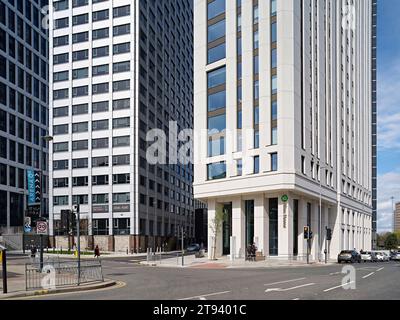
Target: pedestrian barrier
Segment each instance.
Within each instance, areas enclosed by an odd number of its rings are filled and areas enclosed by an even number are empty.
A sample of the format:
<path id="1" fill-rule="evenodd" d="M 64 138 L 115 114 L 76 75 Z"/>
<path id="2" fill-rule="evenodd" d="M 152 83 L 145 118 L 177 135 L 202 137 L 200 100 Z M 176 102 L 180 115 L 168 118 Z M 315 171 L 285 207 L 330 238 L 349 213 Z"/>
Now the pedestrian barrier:
<path id="1" fill-rule="evenodd" d="M 103 282 L 104 280 L 102 269 L 101 260 L 80 261 L 80 277 L 78 277 L 78 261 L 64 261 L 50 260 L 44 262 L 43 270 L 40 270 L 40 264 L 37 263 L 25 264 L 25 278 L 26 290 L 43 289 L 48 289 L 49 287 L 58 288 L 56 287 L 70 286 L 94 282 Z"/>

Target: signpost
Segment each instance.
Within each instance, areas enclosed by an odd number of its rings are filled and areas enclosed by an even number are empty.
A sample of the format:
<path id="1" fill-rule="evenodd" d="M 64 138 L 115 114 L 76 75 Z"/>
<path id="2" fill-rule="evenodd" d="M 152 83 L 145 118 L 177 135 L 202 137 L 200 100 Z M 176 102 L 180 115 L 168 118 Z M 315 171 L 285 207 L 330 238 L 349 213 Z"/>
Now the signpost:
<path id="1" fill-rule="evenodd" d="M 37 234 L 43 235 L 47 235 L 48 233 L 48 226 L 47 221 L 37 221 L 36 226 L 37 230 Z"/>
<path id="2" fill-rule="evenodd" d="M 3 286 L 3 292 L 5 295 L 8 291 L 7 284 L 7 265 L 6 252 L 7 252 L 6 248 L 0 246 L 0 262 L 2 265 Z"/>
<path id="3" fill-rule="evenodd" d="M 27 216 L 25 216 L 24 221 L 24 231 L 25 233 L 29 233 L 32 232 L 32 227 L 31 223 L 32 225 L 31 217 Z"/>

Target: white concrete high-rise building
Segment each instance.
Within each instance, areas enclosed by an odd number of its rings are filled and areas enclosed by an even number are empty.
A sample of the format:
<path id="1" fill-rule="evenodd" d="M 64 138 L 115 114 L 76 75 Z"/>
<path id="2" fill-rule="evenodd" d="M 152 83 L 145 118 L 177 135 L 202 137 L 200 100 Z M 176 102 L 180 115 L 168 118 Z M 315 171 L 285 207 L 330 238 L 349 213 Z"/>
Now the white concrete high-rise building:
<path id="1" fill-rule="evenodd" d="M 312 259 L 324 259 L 326 228 L 332 229 L 332 239 L 326 246 L 333 260 L 342 249 L 370 250 L 372 233 L 373 145 L 373 108 L 372 102 L 373 64 L 373 22 L 376 17 L 376 3 L 372 0 L 197 0 L 194 5 L 194 132 L 206 131 L 206 137 L 199 135 L 195 140 L 195 168 L 194 197 L 208 203 L 209 236 L 208 243 L 209 255 L 213 250 L 213 237 L 217 237 L 216 255 L 235 253 L 235 257 L 243 257 L 249 244 L 254 242 L 264 256 L 305 259 L 308 243 L 304 240 L 303 227 L 308 225 L 313 233 L 310 249 Z M 224 222 L 218 233 L 213 231 L 215 217 L 223 214 Z"/>
<path id="2" fill-rule="evenodd" d="M 50 133 L 54 138 L 50 151 L 50 211 L 52 235 L 65 235 L 67 230 L 61 227 L 61 212 L 80 202 L 82 228 L 88 236 L 89 248 L 95 241 L 105 250 L 144 250 L 148 247 L 162 247 L 167 241 L 172 249 L 178 227 L 184 227 L 187 239 L 194 237 L 194 212 L 192 190 L 193 166 L 177 164 L 150 164 L 146 159 L 147 147 L 151 144 L 146 141 L 147 131 L 157 128 L 168 132 L 169 122 L 176 121 L 179 128 L 191 128 L 193 119 L 192 87 L 193 61 L 192 31 L 193 11 L 192 1 L 182 0 L 163 1 L 103 0 L 64 0 L 51 2 L 55 9 L 50 16 Z"/>

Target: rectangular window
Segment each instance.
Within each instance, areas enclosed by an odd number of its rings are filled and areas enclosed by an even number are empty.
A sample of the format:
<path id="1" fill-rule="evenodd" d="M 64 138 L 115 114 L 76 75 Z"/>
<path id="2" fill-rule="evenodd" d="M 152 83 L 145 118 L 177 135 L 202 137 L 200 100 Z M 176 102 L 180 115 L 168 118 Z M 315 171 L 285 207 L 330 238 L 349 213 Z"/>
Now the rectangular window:
<path id="1" fill-rule="evenodd" d="M 208 43 L 212 42 L 225 36 L 225 31 L 226 27 L 225 20 L 222 20 L 214 24 L 208 26 Z"/>
<path id="2" fill-rule="evenodd" d="M 109 65 L 107 64 L 103 65 L 95 66 L 92 67 L 92 76 L 95 77 L 95 76 L 108 75 L 109 73 Z"/>
<path id="3" fill-rule="evenodd" d="M 74 80 L 79 79 L 87 78 L 88 76 L 88 68 L 81 68 L 79 69 L 73 69 L 72 73 L 73 77 Z"/>
<path id="4" fill-rule="evenodd" d="M 208 2 L 207 8 L 207 12 L 208 20 L 212 19 L 224 13 L 225 11 L 225 0 L 215 0 L 211 2 Z"/>
<path id="5" fill-rule="evenodd" d="M 208 180 L 213 180 L 222 179 L 226 178 L 226 163 L 224 162 L 221 162 L 217 163 L 207 164 Z"/>
<path id="6" fill-rule="evenodd" d="M 259 169 L 260 171 L 259 163 L 260 157 L 258 156 L 256 156 L 253 158 L 254 162 L 254 174 L 258 174 L 260 172 Z"/>
<path id="7" fill-rule="evenodd" d="M 278 154 L 276 153 L 272 153 L 271 155 L 270 153 L 271 159 L 271 171 L 278 171 Z"/>
<path id="8" fill-rule="evenodd" d="M 224 67 L 216 69 L 212 71 L 208 72 L 207 76 L 208 78 L 208 89 L 213 88 L 226 83 L 226 68 L 224 65 Z"/>
<path id="9" fill-rule="evenodd" d="M 216 46 L 208 49 L 208 64 L 210 64 L 225 58 L 226 56 L 226 44 L 224 43 L 221 44 Z"/>
<path id="10" fill-rule="evenodd" d="M 213 94 L 209 94 L 208 97 L 208 111 L 211 112 L 216 110 L 225 108 L 226 106 L 226 92 L 225 90 Z"/>

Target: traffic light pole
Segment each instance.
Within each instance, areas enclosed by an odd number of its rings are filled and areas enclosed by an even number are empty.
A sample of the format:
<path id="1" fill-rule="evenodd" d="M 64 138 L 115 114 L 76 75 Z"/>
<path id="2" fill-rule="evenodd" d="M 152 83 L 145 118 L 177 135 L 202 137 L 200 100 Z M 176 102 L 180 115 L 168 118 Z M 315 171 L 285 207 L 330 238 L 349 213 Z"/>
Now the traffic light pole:
<path id="1" fill-rule="evenodd" d="M 182 225 L 181 230 L 181 240 L 182 256 L 182 266 L 184 266 L 184 228 Z"/>
<path id="2" fill-rule="evenodd" d="M 80 285 L 80 274 L 81 266 L 80 247 L 80 207 L 81 206 L 77 205 L 77 211 L 76 209 L 77 219 L 77 249 L 78 267 L 78 285 Z"/>
<path id="3" fill-rule="evenodd" d="M 43 213 L 44 211 L 43 198 L 43 185 L 44 171 L 42 166 L 42 169 L 40 175 L 40 184 L 41 188 L 40 193 L 40 215 L 39 213 L 40 221 L 44 215 Z M 43 234 L 41 234 L 39 235 L 40 239 L 40 251 L 39 255 L 40 263 L 40 271 L 44 270 L 43 269 L 43 250 L 44 252 L 43 243 Z M 41 152 L 42 158 L 43 156 L 43 142 L 42 140 Z M 43 166 L 43 162 L 42 165 Z"/>
<path id="4" fill-rule="evenodd" d="M 325 244 L 325 264 L 327 264 L 328 253 L 327 248 L 328 248 L 327 245 L 327 240 L 328 242 L 327 237 L 327 232 L 328 228 L 326 227 L 325 226 L 326 231 Z"/>

